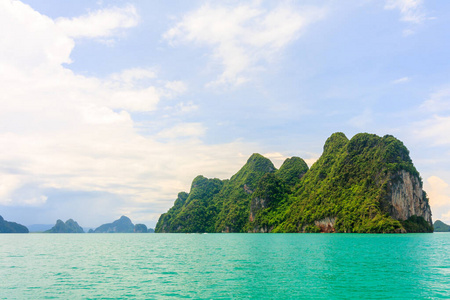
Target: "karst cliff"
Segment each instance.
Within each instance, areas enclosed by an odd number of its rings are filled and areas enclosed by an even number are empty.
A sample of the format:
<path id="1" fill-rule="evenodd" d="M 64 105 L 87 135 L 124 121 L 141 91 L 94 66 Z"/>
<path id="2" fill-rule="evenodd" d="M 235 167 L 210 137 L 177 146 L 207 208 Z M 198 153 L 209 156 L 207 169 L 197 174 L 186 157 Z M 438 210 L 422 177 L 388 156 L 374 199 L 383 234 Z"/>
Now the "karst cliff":
<path id="1" fill-rule="evenodd" d="M 258 154 L 253 154 L 242 168 L 228 180 L 210 179 L 200 176 L 194 179 L 189 193 L 180 192 L 172 208 L 166 213 L 162 214 L 156 226 L 155 232 L 339 232 L 382 233 L 432 232 L 433 228 L 430 208 L 426 193 L 422 189 L 422 180 L 412 162 L 407 149 L 402 142 L 390 135 L 382 137 L 366 133 L 357 134 L 349 140 L 343 133 L 335 133 L 326 140 L 321 157 L 309 168 L 303 159 L 296 157 L 288 158 L 277 170 L 270 160 Z"/>

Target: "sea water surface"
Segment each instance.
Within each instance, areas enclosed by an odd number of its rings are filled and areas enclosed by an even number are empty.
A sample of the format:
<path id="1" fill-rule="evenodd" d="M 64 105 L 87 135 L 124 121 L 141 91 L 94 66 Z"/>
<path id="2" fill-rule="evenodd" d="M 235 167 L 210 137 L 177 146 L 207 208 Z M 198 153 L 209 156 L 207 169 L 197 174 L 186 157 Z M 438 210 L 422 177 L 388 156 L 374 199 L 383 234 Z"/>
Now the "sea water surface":
<path id="1" fill-rule="evenodd" d="M 360 234 L 4 234 L 0 235 L 0 299 L 112 299 L 121 298 L 144 299 L 188 298 L 205 299 L 361 299 L 450 299 L 450 233 L 429 234 L 382 234 L 378 235 Z"/>

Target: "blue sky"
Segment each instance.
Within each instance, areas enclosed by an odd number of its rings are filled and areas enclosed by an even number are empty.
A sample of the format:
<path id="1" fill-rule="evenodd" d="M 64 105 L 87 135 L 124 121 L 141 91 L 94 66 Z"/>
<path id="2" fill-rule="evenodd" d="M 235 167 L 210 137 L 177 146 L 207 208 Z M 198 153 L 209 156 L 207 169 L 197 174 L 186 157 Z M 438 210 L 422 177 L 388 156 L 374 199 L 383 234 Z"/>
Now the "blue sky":
<path id="1" fill-rule="evenodd" d="M 285 158 L 296 155 L 304 158 L 310 165 L 320 156 L 324 142 L 333 132 L 342 131 L 350 138 L 358 132 L 394 135 L 405 143 L 422 178 L 432 206 L 433 218 L 450 222 L 450 3 L 446 1 L 395 0 L 379 1 L 142 1 L 77 1 L 35 0 L 21 1 L 0 0 L 0 115 L 0 214 L 6 219 L 25 224 L 50 224 L 59 219 L 73 218 L 83 226 L 95 227 L 127 214 L 134 222 L 154 226 L 160 214 L 170 208 L 179 191 L 189 191 L 191 181 L 197 174 L 224 179 L 235 173 L 254 151 L 263 154 L 279 166 Z"/>

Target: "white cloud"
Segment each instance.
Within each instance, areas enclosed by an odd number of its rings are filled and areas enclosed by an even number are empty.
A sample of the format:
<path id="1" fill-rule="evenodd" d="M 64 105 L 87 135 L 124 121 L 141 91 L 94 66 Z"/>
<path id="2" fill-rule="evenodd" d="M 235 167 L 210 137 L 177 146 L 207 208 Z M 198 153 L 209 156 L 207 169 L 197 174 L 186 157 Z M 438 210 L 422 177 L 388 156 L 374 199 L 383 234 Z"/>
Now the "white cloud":
<path id="1" fill-rule="evenodd" d="M 181 94 L 184 94 L 187 90 L 187 86 L 184 82 L 180 81 L 173 81 L 171 82 L 166 82 L 164 86 L 166 90 L 166 92 L 165 96 L 169 98 L 172 98 L 177 96 Z"/>
<path id="2" fill-rule="evenodd" d="M 443 213 L 441 216 L 441 221 L 445 222 L 447 225 L 450 221 L 450 209 L 447 213 Z"/>
<path id="3" fill-rule="evenodd" d="M 450 144 L 450 137 L 448 133 L 450 130 L 450 116 L 441 116 L 435 115 L 430 118 L 424 121 L 416 123 L 416 127 L 415 134 L 419 139 L 431 141 L 431 145 L 439 145 Z"/>
<path id="4" fill-rule="evenodd" d="M 103 124 L 124 123 L 128 123 L 132 122 L 131 118 L 128 112 L 122 111 L 119 113 L 114 112 L 113 110 L 107 107 L 102 107 L 91 105 L 82 108 L 82 114 L 84 122 L 88 124 Z"/>
<path id="5" fill-rule="evenodd" d="M 424 103 L 420 107 L 420 114 L 428 116 L 426 119 L 416 122 L 414 128 L 414 134 L 416 138 L 422 141 L 426 140 L 431 145 L 439 145 L 450 144 L 450 135 L 447 133 L 450 132 L 450 88 L 444 87 L 432 93 Z"/>
<path id="6" fill-rule="evenodd" d="M 289 156 L 283 155 L 282 153 L 276 152 L 269 152 L 271 153 L 266 153 L 262 155 L 264 156 L 272 161 L 277 168 L 281 167 L 282 163 L 287 159 L 291 157 Z M 317 161 L 320 156 L 320 154 L 314 153 L 305 153 L 305 155 L 310 158 L 302 158 L 306 163 L 310 168 L 316 161 Z"/>
<path id="7" fill-rule="evenodd" d="M 450 190 L 449 186 L 445 181 L 440 178 L 436 176 L 431 176 L 426 180 L 425 184 L 425 188 L 427 192 L 428 196 L 430 200 L 430 205 L 434 208 L 445 206 L 450 206 Z"/>
<path id="8" fill-rule="evenodd" d="M 287 45 L 298 38 L 301 33 L 308 25 L 323 18 L 325 14 L 325 10 L 310 7 L 301 9 L 281 2 L 275 9 L 267 10 L 260 7 L 259 2 L 254 2 L 250 4 L 242 4 L 236 7 L 230 7 L 223 5 L 204 5 L 197 10 L 187 14 L 173 27 L 164 34 L 164 38 L 168 40 L 174 45 L 181 43 L 191 42 L 202 46 L 206 45 L 212 48 L 212 58 L 223 67 L 223 71 L 216 81 L 209 84 L 238 85 L 250 80 L 252 73 L 263 68 L 265 63 L 269 62 L 276 58 Z"/>
<path id="9" fill-rule="evenodd" d="M 8 204 L 11 202 L 11 198 L 12 194 L 16 189 L 20 187 L 21 181 L 19 176 L 15 174 L 8 174 L 2 173 L 4 174 L 0 174 L 0 204 Z"/>
<path id="10" fill-rule="evenodd" d="M 57 64 L 70 62 L 69 55 L 74 45 L 73 41 L 62 33 L 54 24 L 53 20 L 36 12 L 26 5 L 18 1 L 0 1 L 0 14 L 1 36 L 0 58 L 2 56 L 0 72 L 9 73 L 16 71 L 11 66 L 19 66 L 25 68 L 32 69 L 40 65 L 51 63 Z M 18 47 L 21 43 L 22 47 Z"/>
<path id="11" fill-rule="evenodd" d="M 431 112 L 438 112 L 449 111 L 450 109 L 450 88 L 445 87 L 431 94 L 429 98 L 422 104 L 421 108 L 427 110 Z"/>
<path id="12" fill-rule="evenodd" d="M 400 20 L 406 22 L 418 24 L 422 23 L 426 18 L 423 7 L 423 0 L 387 0 L 385 4 L 385 9 L 391 10 L 396 9 L 400 11 L 401 16 Z"/>
<path id="13" fill-rule="evenodd" d="M 403 29 L 403 36 L 409 36 L 415 33 L 414 27 L 422 24 L 425 20 L 434 19 L 427 16 L 424 7 L 422 0 L 386 0 L 384 8 L 387 10 L 398 10 L 400 13 L 400 21 L 407 23 L 410 27 Z"/>
<path id="14" fill-rule="evenodd" d="M 70 19 L 64 18 L 58 18 L 55 22 L 57 27 L 67 36 L 73 38 L 78 38 L 85 37 L 89 38 L 102 37 L 108 37 L 114 35 L 119 28 L 130 28 L 136 26 L 139 20 L 138 15 L 134 6 L 129 5 L 123 8 L 114 7 L 92 12 L 86 15 Z"/>
<path id="15" fill-rule="evenodd" d="M 133 26 L 136 20 L 135 11 L 129 6 L 124 9 L 108 10 L 69 20 L 53 20 L 36 12 L 30 7 L 18 1 L 0 1 L 0 28 L 9 28 L 0 32 L 0 168 L 0 205 L 43 205 L 47 200 L 45 190 L 50 189 L 90 192 L 95 191 L 111 193 L 127 199 L 127 205 L 152 202 L 151 206 L 166 209 L 170 206 L 178 191 L 188 189 L 192 179 L 199 174 L 226 178 L 238 170 L 245 160 L 238 152 L 246 147 L 243 143 L 235 142 L 219 145 L 205 145 L 198 139 L 207 130 L 199 123 L 180 124 L 150 136 L 139 135 L 132 113 L 154 111 L 163 97 L 174 97 L 185 92 L 188 88 L 183 82 L 158 80 L 156 72 L 151 69 L 131 69 L 116 73 L 105 79 L 78 75 L 61 65 L 70 61 L 70 55 L 75 43 L 73 37 L 92 37 L 111 36 L 118 29 Z M 175 105 L 175 112 L 196 110 L 194 104 L 189 102 Z M 79 24 L 82 20 L 88 23 L 91 31 Z M 161 142 L 161 136 L 169 139 Z M 102 24 L 105 19 L 109 24 Z"/>
<path id="16" fill-rule="evenodd" d="M 198 105 L 195 104 L 191 101 L 190 101 L 186 103 L 184 102 L 180 102 L 178 103 L 174 106 L 165 107 L 164 109 L 173 115 L 181 115 L 193 112 L 198 110 Z"/>
<path id="17" fill-rule="evenodd" d="M 37 197 L 25 199 L 23 200 L 23 204 L 29 206 L 40 206 L 46 203 L 48 197 L 44 195 L 42 195 Z"/>
<path id="18" fill-rule="evenodd" d="M 408 77 L 403 77 L 392 81 L 391 83 L 394 84 L 400 84 L 405 83 L 410 81 L 410 78 Z"/>
<path id="19" fill-rule="evenodd" d="M 170 128 L 169 128 L 163 130 L 158 133 L 158 137 L 162 138 L 166 138 L 173 139 L 181 137 L 199 137 L 204 135 L 206 131 L 205 127 L 200 123 L 182 123 Z"/>
<path id="20" fill-rule="evenodd" d="M 282 154 L 283 153 L 275 152 L 269 152 L 271 153 L 267 153 L 263 154 L 263 156 L 271 160 L 278 169 L 286 159 L 289 158 L 289 157 Z"/>
<path id="21" fill-rule="evenodd" d="M 113 82 L 117 82 L 120 84 L 127 86 L 132 86 L 136 84 L 136 82 L 137 82 L 148 79 L 153 79 L 157 77 L 156 72 L 150 69 L 138 68 L 131 68 L 133 69 L 128 69 L 123 71 L 119 73 L 111 74 L 110 78 Z"/>

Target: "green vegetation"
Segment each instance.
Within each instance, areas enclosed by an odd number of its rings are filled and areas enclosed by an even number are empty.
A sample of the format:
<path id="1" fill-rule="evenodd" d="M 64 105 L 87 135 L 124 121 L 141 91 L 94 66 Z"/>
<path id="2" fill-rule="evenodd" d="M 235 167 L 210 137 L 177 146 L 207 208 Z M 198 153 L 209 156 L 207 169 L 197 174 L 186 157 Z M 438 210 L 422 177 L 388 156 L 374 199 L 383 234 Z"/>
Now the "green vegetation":
<path id="1" fill-rule="evenodd" d="M 188 194 L 184 192 L 179 193 L 174 205 L 167 213 L 161 215 L 160 220 L 156 226 L 155 231 L 158 232 L 213 232 L 214 228 L 215 218 L 217 214 L 217 209 L 213 202 L 213 198 L 221 189 L 223 185 L 222 181 L 218 179 L 208 179 L 202 176 L 197 176 L 192 183 L 191 188 L 191 192 Z"/>
<path id="2" fill-rule="evenodd" d="M 372 134 L 357 134 L 350 141 L 341 133 L 334 133 L 325 144 L 323 154 L 302 179 L 302 183 L 290 199 L 291 204 L 285 220 L 274 229 L 275 232 L 302 231 L 302 228 L 327 217 L 336 217 L 335 232 L 358 232 L 363 233 L 386 232 L 400 232 L 405 230 L 400 222 L 390 217 L 389 212 L 390 205 L 387 201 L 388 189 L 388 183 L 396 180 L 396 173 L 401 170 L 405 170 L 418 177 L 418 173 L 411 162 L 408 151 L 403 143 L 391 136 L 386 136 L 382 138 Z"/>
<path id="3" fill-rule="evenodd" d="M 84 233 L 84 230 L 78 224 L 78 223 L 71 219 L 67 220 L 65 223 L 61 220 L 58 219 L 55 225 L 49 230 L 45 231 L 45 233 Z"/>
<path id="4" fill-rule="evenodd" d="M 265 174 L 275 172 L 276 169 L 270 160 L 258 154 L 253 154 L 248 160 L 246 164 L 228 181 L 225 184 L 214 200 L 216 206 L 219 213 L 215 225 L 215 232 L 245 232 L 244 228 L 247 223 L 249 218 L 251 198 L 253 193 L 257 187 L 258 182 Z"/>
<path id="5" fill-rule="evenodd" d="M 429 224 L 423 217 L 413 215 L 406 220 L 402 221 L 401 222 L 403 226 L 407 232 L 419 232 L 423 233 L 428 232 L 433 232 L 433 225 Z"/>
<path id="6" fill-rule="evenodd" d="M 409 156 L 409 152 L 402 142 L 389 135 L 382 137 L 365 133 L 356 135 L 350 140 L 342 133 L 335 133 L 325 142 L 323 154 L 309 170 L 303 159 L 295 157 L 286 160 L 278 171 L 269 160 L 258 154 L 253 154 L 244 166 L 229 180 L 207 179 L 201 176 L 194 179 L 190 194 L 180 193 L 173 207 L 165 214 L 161 215 L 156 228 L 156 232 L 318 232 L 330 230 L 337 232 L 381 233 L 398 232 L 433 232 L 432 225 L 422 217 L 412 216 L 406 220 L 396 220 L 390 214 L 393 208 L 391 201 L 391 189 L 393 184 L 401 184 L 401 171 L 405 171 L 417 178 L 421 189 L 422 181 Z M 429 209 L 428 200 L 424 195 L 425 206 Z"/>
<path id="7" fill-rule="evenodd" d="M 434 231 L 437 232 L 450 232 L 450 225 L 448 225 L 443 222 L 439 220 L 436 220 L 434 224 Z"/>
<path id="8" fill-rule="evenodd" d="M 20 224 L 13 222 L 9 222 L 5 220 L 4 220 L 2 216 L 0 216 L 0 233 L 27 233 L 29 232 L 28 228 Z"/>

